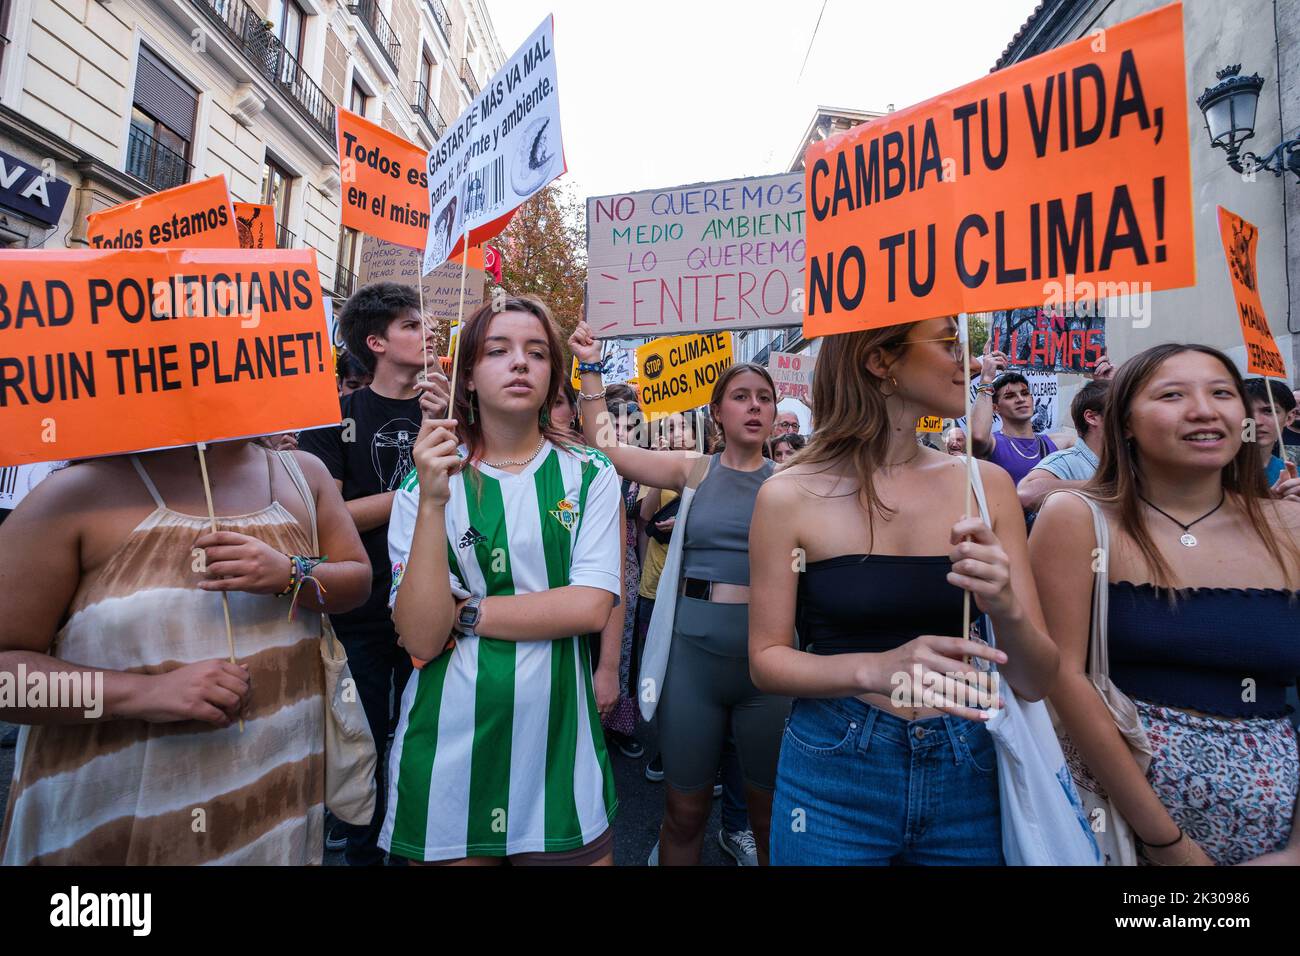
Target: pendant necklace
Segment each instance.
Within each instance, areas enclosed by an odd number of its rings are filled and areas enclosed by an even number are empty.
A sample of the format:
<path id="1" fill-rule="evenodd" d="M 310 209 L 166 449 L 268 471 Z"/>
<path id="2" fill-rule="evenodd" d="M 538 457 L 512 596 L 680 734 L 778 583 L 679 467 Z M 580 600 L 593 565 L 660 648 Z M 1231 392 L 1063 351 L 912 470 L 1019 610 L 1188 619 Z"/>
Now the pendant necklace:
<path id="1" fill-rule="evenodd" d="M 1184 546 L 1189 548 L 1196 547 L 1198 543 L 1197 538 L 1190 533 L 1190 527 L 1210 516 L 1220 509 L 1226 499 L 1226 489 L 1221 494 L 1220 502 L 1208 512 L 1189 523 L 1184 524 L 1158 507 L 1142 496 L 1138 495 L 1140 499 L 1151 508 L 1181 527 L 1183 531 L 1180 541 Z"/>

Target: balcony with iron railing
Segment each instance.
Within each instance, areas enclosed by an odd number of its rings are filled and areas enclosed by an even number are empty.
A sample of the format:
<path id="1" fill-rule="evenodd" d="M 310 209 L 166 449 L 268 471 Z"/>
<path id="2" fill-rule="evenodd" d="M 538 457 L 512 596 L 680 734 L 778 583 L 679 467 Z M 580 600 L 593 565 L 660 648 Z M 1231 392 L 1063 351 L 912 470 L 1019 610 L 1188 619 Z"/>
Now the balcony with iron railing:
<path id="1" fill-rule="evenodd" d="M 468 58 L 462 58 L 460 72 L 460 78 L 469 90 L 471 97 L 479 95 L 480 87 L 472 69 Z"/>
<path id="2" fill-rule="evenodd" d="M 189 0 L 211 20 L 226 39 L 235 45 L 261 76 L 271 82 L 292 105 L 328 142 L 333 143 L 335 136 L 335 105 L 310 77 L 258 13 L 240 0 Z"/>
<path id="3" fill-rule="evenodd" d="M 449 45 L 451 41 L 451 20 L 447 10 L 441 0 L 426 0 L 426 4 L 430 11 L 432 18 Z"/>
<path id="4" fill-rule="evenodd" d="M 446 123 L 440 112 L 434 104 L 430 92 L 423 82 L 416 81 L 412 107 L 424 120 L 436 139 L 441 137 L 446 128 Z"/>
<path id="5" fill-rule="evenodd" d="M 297 239 L 296 234 L 291 231 L 282 223 L 276 223 L 276 247 L 279 249 L 291 249 L 296 247 Z"/>
<path id="6" fill-rule="evenodd" d="M 162 191 L 188 182 L 193 168 L 183 155 L 168 147 L 139 127 L 133 126 L 129 129 L 125 172 L 143 181 L 155 191 Z"/>
<path id="7" fill-rule="evenodd" d="M 348 6 L 349 11 L 364 22 L 395 74 L 399 71 L 401 44 L 391 26 L 379 8 L 377 0 L 358 0 Z"/>
<path id="8" fill-rule="evenodd" d="M 340 265 L 336 265 L 333 295 L 339 298 L 347 298 L 353 293 L 357 277 L 355 273 Z"/>

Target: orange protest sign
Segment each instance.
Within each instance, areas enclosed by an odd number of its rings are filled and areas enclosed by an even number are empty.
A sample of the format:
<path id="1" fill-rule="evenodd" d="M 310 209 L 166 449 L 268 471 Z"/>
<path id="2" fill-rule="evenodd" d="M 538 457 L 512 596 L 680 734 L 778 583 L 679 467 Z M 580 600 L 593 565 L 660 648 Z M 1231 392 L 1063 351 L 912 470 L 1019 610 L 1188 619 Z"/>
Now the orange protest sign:
<path id="1" fill-rule="evenodd" d="M 338 150 L 342 184 L 342 225 L 399 245 L 424 249 L 429 221 L 428 179 L 425 170 L 426 150 L 351 112 L 340 109 L 337 114 Z"/>
<path id="2" fill-rule="evenodd" d="M 906 110 L 889 114 L 810 146 L 805 154 L 807 209 L 807 314 L 803 328 L 808 336 L 846 332 L 958 313 L 1085 300 L 1189 285 L 1195 282 L 1186 89 L 1181 4 L 1174 3 L 1022 62 Z"/>
<path id="3" fill-rule="evenodd" d="M 0 434 L 0 465 L 85 457 L 238 438 L 338 423 L 340 418 L 315 250 L 0 250 Z"/>
<path id="4" fill-rule="evenodd" d="M 92 249 L 187 248 L 239 248 L 240 242 L 225 177 L 220 175 L 159 192 L 87 216 L 87 241 Z"/>
<path id="5" fill-rule="evenodd" d="M 233 206 L 241 248 L 268 249 L 277 247 L 276 234 L 273 205 L 234 202 Z"/>
<path id="6" fill-rule="evenodd" d="M 1259 232 L 1256 226 L 1221 206 L 1218 209 L 1219 226 L 1247 355 L 1248 374 L 1287 378 L 1285 362 L 1269 328 L 1259 292 L 1256 265 L 1256 254 Z"/>
<path id="7" fill-rule="evenodd" d="M 481 270 L 485 270 L 485 254 L 482 246 L 470 246 L 467 258 L 463 252 L 450 257 L 449 260 L 461 265 L 463 259 L 465 265 L 469 268 Z"/>

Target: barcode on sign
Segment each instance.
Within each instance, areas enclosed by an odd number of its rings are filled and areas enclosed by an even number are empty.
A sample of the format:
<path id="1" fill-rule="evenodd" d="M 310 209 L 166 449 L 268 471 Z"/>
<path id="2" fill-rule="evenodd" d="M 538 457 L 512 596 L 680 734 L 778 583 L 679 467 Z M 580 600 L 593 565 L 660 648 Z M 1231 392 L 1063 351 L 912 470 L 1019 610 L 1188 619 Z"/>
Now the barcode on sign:
<path id="1" fill-rule="evenodd" d="M 18 470 L 17 466 L 7 466 L 0 469 L 0 502 L 13 496 L 16 489 Z"/>
<path id="2" fill-rule="evenodd" d="M 481 223 L 489 217 L 492 211 L 500 207 L 505 201 L 505 188 L 504 157 L 499 157 L 475 170 L 468 177 L 465 190 L 465 218 L 472 223 Z"/>

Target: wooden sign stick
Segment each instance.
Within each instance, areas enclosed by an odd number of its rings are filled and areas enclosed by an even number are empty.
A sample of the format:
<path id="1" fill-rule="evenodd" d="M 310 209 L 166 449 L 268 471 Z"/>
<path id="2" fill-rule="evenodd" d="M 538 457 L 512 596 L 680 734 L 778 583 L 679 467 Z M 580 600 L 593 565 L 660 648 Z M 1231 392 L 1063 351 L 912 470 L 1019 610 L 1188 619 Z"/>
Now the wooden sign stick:
<path id="1" fill-rule="evenodd" d="M 465 281 L 467 267 L 470 229 L 467 220 L 464 236 L 457 322 L 457 333 L 455 346 L 452 352 L 452 370 L 449 400 L 447 415 L 451 417 L 454 413 L 454 406 L 458 377 L 458 369 L 460 345 L 464 330 L 464 318 L 463 314 Z"/>
<path id="2" fill-rule="evenodd" d="M 217 528 L 211 486 L 206 465 L 205 450 L 206 444 L 200 441 L 197 445 L 198 454 L 209 517 L 211 531 L 216 534 Z M 221 595 L 228 645 L 230 663 L 237 664 L 236 660 L 231 619 L 230 615 L 228 591 L 220 591 Z M 239 722 L 239 730 L 242 735 L 244 728 L 244 722 L 241 716 Z"/>
<path id="3" fill-rule="evenodd" d="M 971 354 L 967 313 L 961 313 L 958 317 L 959 330 L 958 335 L 962 345 L 965 416 L 967 439 L 965 443 L 965 453 L 967 476 L 964 510 L 964 517 L 971 518 L 972 510 L 973 486 L 975 465 L 972 451 L 973 443 L 970 438 L 972 409 L 970 386 L 970 370 Z M 964 590 L 963 607 L 963 622 L 961 637 L 965 639 L 969 638 L 971 618 L 971 594 L 969 590 Z"/>

